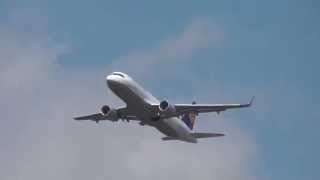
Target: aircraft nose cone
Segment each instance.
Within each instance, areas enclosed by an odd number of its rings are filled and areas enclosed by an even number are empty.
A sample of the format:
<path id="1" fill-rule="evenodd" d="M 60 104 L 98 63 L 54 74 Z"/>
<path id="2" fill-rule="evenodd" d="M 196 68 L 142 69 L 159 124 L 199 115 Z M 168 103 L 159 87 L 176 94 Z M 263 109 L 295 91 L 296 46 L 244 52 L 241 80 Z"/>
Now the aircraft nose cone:
<path id="1" fill-rule="evenodd" d="M 110 88 L 114 88 L 119 86 L 120 84 L 121 86 L 120 80 L 117 76 L 111 75 L 107 76 L 106 79 L 107 84 Z"/>
<path id="2" fill-rule="evenodd" d="M 108 75 L 106 78 L 106 81 L 112 81 L 112 75 Z"/>
<path id="3" fill-rule="evenodd" d="M 114 76 L 110 75 L 109 74 L 106 78 L 106 81 L 108 85 L 111 84 L 117 83 L 116 82 L 116 80 Z"/>

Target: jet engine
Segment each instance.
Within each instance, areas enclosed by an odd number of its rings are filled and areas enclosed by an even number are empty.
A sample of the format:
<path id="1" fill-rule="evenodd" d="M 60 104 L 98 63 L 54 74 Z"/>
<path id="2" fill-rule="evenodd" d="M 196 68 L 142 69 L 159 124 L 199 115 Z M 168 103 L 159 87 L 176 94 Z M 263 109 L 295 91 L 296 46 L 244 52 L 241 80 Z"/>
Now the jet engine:
<path id="1" fill-rule="evenodd" d="M 174 116 L 176 115 L 176 111 L 174 106 L 168 103 L 168 101 L 164 100 L 165 101 L 161 101 L 159 105 L 160 116 L 161 115 L 163 117 L 169 117 Z"/>
<path id="2" fill-rule="evenodd" d="M 104 105 L 103 107 L 102 105 L 101 112 L 102 114 L 108 118 L 106 119 L 113 121 L 117 121 L 119 118 L 117 111 L 115 109 L 111 109 L 110 106 L 106 105 Z"/>
<path id="3" fill-rule="evenodd" d="M 161 101 L 159 106 L 159 110 L 163 112 L 168 110 L 169 108 L 169 103 L 168 102 L 164 100 L 165 101 Z"/>
<path id="4" fill-rule="evenodd" d="M 102 105 L 101 111 L 103 115 L 107 115 L 110 111 L 111 109 L 108 105 L 104 105 L 103 107 Z"/>

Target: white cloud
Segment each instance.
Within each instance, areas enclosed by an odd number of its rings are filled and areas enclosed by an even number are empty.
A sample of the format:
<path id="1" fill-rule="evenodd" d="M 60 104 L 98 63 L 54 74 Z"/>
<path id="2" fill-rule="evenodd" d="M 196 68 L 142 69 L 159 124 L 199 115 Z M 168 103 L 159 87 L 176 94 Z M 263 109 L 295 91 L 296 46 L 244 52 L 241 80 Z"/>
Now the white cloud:
<path id="1" fill-rule="evenodd" d="M 139 150 L 129 153 L 126 159 L 128 162 L 129 169 L 136 179 L 167 179 L 171 178 L 182 179 L 220 179 L 224 180 L 235 179 L 254 179 L 254 177 L 250 169 L 249 170 L 251 160 L 255 157 L 255 149 L 250 139 L 233 127 L 231 128 L 233 135 L 220 139 L 203 140 L 200 144 L 194 145 L 181 142 L 159 143 L 153 139 L 142 141 L 139 146 Z M 142 167 L 141 165 L 147 165 Z"/>
<path id="2" fill-rule="evenodd" d="M 16 31 L 15 26 L 4 25 L 8 31 L 0 30 L 0 39 L 6 39 L 0 42 L 1 51 L 0 56 L 1 62 L 0 73 L 1 95 L 0 112 L 2 116 L 0 130 L 0 179 L 6 180 L 25 179 L 119 179 L 170 179 L 174 178 L 183 179 L 253 179 L 253 173 L 250 168 L 256 153 L 255 145 L 252 139 L 238 128 L 226 123 L 214 124 L 233 133 L 225 138 L 206 140 L 196 145 L 179 142 L 164 142 L 160 140 L 161 134 L 152 128 L 141 127 L 134 123 L 113 123 L 107 122 L 97 125 L 91 122 L 77 122 L 70 120 L 75 113 L 95 111 L 99 104 L 109 100 L 111 105 L 115 101 L 108 97 L 102 99 L 104 81 L 100 87 L 96 86 L 98 82 L 95 72 L 74 72 L 77 76 L 68 77 L 69 73 L 58 62 L 59 57 L 64 52 L 59 44 L 33 34 L 26 34 Z M 220 38 L 221 32 L 216 30 L 217 26 L 208 21 L 196 20 L 186 27 L 182 34 L 164 41 L 156 48 L 122 57 L 119 64 L 132 72 L 137 70 L 136 75 L 148 75 L 161 63 L 166 63 L 176 60 L 182 60 L 190 58 L 196 49 L 206 47 Z M 140 66 L 132 66 L 133 63 Z M 24 41 L 26 35 L 28 40 Z"/>

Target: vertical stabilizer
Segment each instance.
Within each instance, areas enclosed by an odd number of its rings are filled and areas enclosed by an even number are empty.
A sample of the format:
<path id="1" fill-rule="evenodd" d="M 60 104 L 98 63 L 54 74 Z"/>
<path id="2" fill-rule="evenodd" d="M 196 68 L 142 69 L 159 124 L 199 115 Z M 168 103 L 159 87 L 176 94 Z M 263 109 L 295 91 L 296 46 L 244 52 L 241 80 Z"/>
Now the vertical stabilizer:
<path id="1" fill-rule="evenodd" d="M 183 114 L 181 120 L 182 118 L 182 121 L 191 129 L 189 130 L 193 130 L 194 125 L 196 117 L 196 114 L 192 112 L 193 113 L 187 113 Z"/>

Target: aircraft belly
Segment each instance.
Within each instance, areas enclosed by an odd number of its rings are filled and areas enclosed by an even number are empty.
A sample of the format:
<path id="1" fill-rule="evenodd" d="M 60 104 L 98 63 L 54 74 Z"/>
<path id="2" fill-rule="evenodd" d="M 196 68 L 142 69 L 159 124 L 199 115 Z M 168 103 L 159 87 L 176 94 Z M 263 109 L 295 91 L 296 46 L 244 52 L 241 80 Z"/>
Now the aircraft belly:
<path id="1" fill-rule="evenodd" d="M 191 133 L 187 126 L 178 118 L 176 117 L 170 117 L 172 118 L 168 118 L 160 120 L 160 122 L 156 125 L 155 126 L 159 131 L 170 137 L 174 137 L 183 140 L 190 141 L 194 141 L 190 134 Z"/>
<path id="2" fill-rule="evenodd" d="M 173 128 L 167 124 L 162 122 L 160 122 L 154 125 L 154 127 L 162 133 L 166 135 L 167 136 L 179 138 L 177 137 L 179 136 L 177 131 Z"/>

